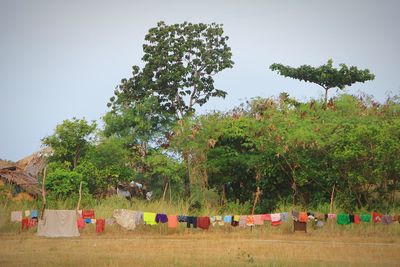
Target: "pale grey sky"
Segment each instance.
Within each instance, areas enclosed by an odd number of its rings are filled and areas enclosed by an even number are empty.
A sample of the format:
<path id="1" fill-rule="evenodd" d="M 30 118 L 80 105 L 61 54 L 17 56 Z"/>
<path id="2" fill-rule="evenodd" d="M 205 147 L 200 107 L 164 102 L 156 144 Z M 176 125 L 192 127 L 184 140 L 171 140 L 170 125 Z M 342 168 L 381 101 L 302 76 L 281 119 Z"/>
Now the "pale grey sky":
<path id="1" fill-rule="evenodd" d="M 343 63 L 369 69 L 376 74 L 376 81 L 353 85 L 347 92 L 354 93 L 361 91 L 374 95 L 378 100 L 383 101 L 387 92 L 400 93 L 400 1 L 325 1 L 321 0 L 309 1 L 219 1 L 215 0 L 189 1 L 86 1 L 0 0 L 0 158 L 17 160 L 39 149 L 41 138 L 52 133 L 56 125 L 64 120 L 74 117 L 98 120 L 107 110 L 106 104 L 121 78 L 129 77 L 132 64 L 141 65 L 143 39 L 148 29 L 155 26 L 158 21 L 163 20 L 168 23 L 180 23 L 184 21 L 209 23 L 215 22 L 224 24 L 225 33 L 230 37 L 229 43 L 232 48 L 235 65 L 233 69 L 226 70 L 216 76 L 216 86 L 229 92 L 226 99 L 215 99 L 198 110 L 227 110 L 247 99 L 258 96 L 267 97 L 285 91 L 301 100 L 321 96 L 322 90 L 316 86 L 282 77 L 270 71 L 267 66 L 275 62 L 296 66 L 303 64 L 318 65 L 324 64 L 328 58 L 333 58 L 335 64 Z"/>

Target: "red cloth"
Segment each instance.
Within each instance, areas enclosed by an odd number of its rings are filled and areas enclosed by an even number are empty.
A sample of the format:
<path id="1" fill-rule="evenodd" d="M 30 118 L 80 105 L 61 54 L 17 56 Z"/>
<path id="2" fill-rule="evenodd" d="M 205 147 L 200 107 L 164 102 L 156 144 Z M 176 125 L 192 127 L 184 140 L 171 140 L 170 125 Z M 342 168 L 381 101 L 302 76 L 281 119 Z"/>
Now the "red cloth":
<path id="1" fill-rule="evenodd" d="M 105 227 L 105 219 L 97 219 L 96 222 L 96 233 L 102 233 L 104 231 Z"/>
<path id="2" fill-rule="evenodd" d="M 83 229 L 85 226 L 85 220 L 82 218 L 78 218 L 77 222 L 77 226 L 79 230 Z"/>
<path id="3" fill-rule="evenodd" d="M 29 229 L 29 219 L 27 218 L 23 218 L 22 221 L 22 230 L 27 229 Z"/>
<path id="4" fill-rule="evenodd" d="M 94 210 L 82 210 L 82 218 L 85 219 L 95 219 L 95 215 Z"/>
<path id="5" fill-rule="evenodd" d="M 262 220 L 267 221 L 271 221 L 271 215 L 269 214 L 262 214 L 261 217 Z"/>
<path id="6" fill-rule="evenodd" d="M 37 225 L 37 219 L 30 219 L 29 218 L 28 223 L 29 228 L 34 227 Z"/>
<path id="7" fill-rule="evenodd" d="M 381 222 L 382 216 L 383 218 L 383 215 L 376 212 L 373 212 L 372 217 L 374 223 L 376 223 Z"/>
<path id="8" fill-rule="evenodd" d="M 355 216 L 354 214 L 354 223 L 357 224 L 360 222 L 360 216 L 356 214 Z"/>
<path id="9" fill-rule="evenodd" d="M 308 221 L 308 217 L 306 212 L 300 212 L 299 215 L 299 222 L 306 222 Z"/>
<path id="10" fill-rule="evenodd" d="M 208 217 L 198 217 L 197 220 L 197 226 L 202 229 L 208 230 L 210 225 L 210 218 Z"/>
<path id="11" fill-rule="evenodd" d="M 271 220 L 271 226 L 279 226 L 281 223 L 281 221 L 277 221 L 273 222 Z"/>

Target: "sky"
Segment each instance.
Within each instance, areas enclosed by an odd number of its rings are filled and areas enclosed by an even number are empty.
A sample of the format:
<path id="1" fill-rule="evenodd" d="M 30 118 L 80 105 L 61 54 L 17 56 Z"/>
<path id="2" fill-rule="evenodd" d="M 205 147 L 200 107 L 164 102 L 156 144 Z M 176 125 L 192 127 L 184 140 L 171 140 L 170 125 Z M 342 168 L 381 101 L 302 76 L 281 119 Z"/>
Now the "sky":
<path id="1" fill-rule="evenodd" d="M 144 35 L 162 19 L 168 24 L 185 22 L 222 23 L 233 53 L 234 68 L 223 71 L 215 76 L 215 86 L 228 92 L 227 97 L 214 99 L 199 109 L 199 113 L 215 110 L 228 110 L 251 98 L 276 96 L 284 91 L 302 101 L 323 96 L 323 90 L 318 86 L 280 76 L 267 68 L 273 63 L 297 66 L 305 64 L 319 66 L 332 57 L 335 66 L 341 63 L 370 69 L 377 77 L 374 81 L 355 84 L 344 92 L 356 94 L 362 92 L 372 95 L 379 101 L 384 101 L 388 94 L 400 94 L 400 1 L 355 1 L 345 0 L 326 1 L 322 0 L 264 1 L 207 0 L 197 1 L 152 1 L 110 1 L 0 0 L 0 158 L 16 161 L 40 149 L 42 138 L 53 133 L 56 125 L 73 117 L 99 120 L 108 111 L 106 104 L 121 79 L 130 77 L 132 65 L 142 66 Z M 338 93 L 331 90 L 330 97 Z"/>

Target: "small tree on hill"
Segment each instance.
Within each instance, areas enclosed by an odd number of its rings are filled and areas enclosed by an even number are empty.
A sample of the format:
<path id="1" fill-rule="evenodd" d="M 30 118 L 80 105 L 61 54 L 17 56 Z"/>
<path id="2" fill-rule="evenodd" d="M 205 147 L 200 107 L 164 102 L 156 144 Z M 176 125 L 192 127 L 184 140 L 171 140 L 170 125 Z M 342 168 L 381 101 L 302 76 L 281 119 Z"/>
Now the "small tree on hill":
<path id="1" fill-rule="evenodd" d="M 318 67 L 314 67 L 307 65 L 303 65 L 297 68 L 295 68 L 276 63 L 272 64 L 269 68 L 273 71 L 277 71 L 281 75 L 287 77 L 317 84 L 324 88 L 325 91 L 324 104 L 325 109 L 327 107 L 328 90 L 332 88 L 338 88 L 342 90 L 346 86 L 350 86 L 357 82 L 363 82 L 374 79 L 375 75 L 371 73 L 368 69 L 360 70 L 354 66 L 349 67 L 342 63 L 339 69 L 332 67 L 333 60 L 329 58 L 327 64 Z"/>

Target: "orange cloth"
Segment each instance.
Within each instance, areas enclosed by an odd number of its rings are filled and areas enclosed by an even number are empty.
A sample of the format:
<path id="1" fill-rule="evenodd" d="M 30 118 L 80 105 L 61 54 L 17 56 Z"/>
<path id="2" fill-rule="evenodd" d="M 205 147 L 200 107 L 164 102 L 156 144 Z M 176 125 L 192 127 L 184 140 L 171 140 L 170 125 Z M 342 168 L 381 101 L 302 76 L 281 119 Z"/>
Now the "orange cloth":
<path id="1" fill-rule="evenodd" d="M 253 226 L 254 224 L 254 216 L 252 215 L 248 215 L 246 219 L 246 225 L 249 226 Z"/>
<path id="2" fill-rule="evenodd" d="M 308 221 L 308 217 L 306 212 L 300 212 L 299 215 L 299 222 L 306 222 Z"/>
<path id="3" fill-rule="evenodd" d="M 178 225 L 177 215 L 168 215 L 168 227 L 171 228 L 176 228 Z"/>

